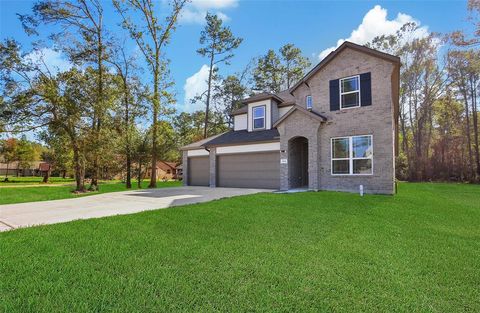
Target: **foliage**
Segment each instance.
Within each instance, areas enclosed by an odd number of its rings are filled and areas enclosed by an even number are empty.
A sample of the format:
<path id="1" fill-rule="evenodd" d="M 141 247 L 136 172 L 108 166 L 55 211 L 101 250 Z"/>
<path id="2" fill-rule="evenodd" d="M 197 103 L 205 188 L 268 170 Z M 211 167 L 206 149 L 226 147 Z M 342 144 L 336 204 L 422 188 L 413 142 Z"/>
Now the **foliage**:
<path id="1" fill-rule="evenodd" d="M 217 16 L 207 13 L 206 18 L 206 24 L 201 33 L 200 40 L 202 47 L 197 50 L 198 54 L 209 59 L 209 73 L 207 83 L 207 88 L 205 96 L 205 109 L 204 136 L 205 139 L 209 131 L 208 127 L 210 122 L 210 104 L 213 85 L 213 81 L 216 77 L 216 73 L 220 64 L 224 63 L 228 65 L 234 55 L 233 50 L 237 49 L 243 40 L 243 39 L 234 36 L 229 27 L 223 26 L 223 20 Z M 199 99 L 202 99 L 201 95 Z"/>
<path id="2" fill-rule="evenodd" d="M 305 71 L 311 66 L 311 62 L 307 58 L 303 57 L 300 49 L 291 44 L 286 44 L 279 49 L 279 55 L 272 49 L 268 50 L 267 54 L 258 58 L 256 65 L 253 71 L 254 90 L 266 92 L 277 93 L 285 89 L 288 89 L 305 75 Z"/>

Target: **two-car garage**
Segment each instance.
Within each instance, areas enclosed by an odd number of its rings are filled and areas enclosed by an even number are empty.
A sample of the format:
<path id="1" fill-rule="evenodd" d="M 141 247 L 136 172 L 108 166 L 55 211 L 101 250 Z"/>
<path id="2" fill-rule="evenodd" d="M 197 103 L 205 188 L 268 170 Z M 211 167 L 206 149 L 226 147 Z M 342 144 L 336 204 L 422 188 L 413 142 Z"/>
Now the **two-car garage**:
<path id="1" fill-rule="evenodd" d="M 280 163 L 279 142 L 274 143 L 258 144 L 239 146 L 217 147 L 215 160 L 216 186 L 221 187 L 256 188 L 273 189 L 279 189 L 280 185 Z M 209 186 L 210 180 L 210 159 L 207 151 L 203 150 L 203 152 L 198 151 L 187 158 L 187 181 L 188 185 L 204 186 Z"/>

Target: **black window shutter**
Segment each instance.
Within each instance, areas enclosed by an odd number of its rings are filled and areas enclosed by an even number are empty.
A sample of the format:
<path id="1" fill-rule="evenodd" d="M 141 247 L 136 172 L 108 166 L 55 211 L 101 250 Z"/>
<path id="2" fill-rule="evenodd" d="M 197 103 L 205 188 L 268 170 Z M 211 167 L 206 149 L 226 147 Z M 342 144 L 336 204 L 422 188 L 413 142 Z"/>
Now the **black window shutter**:
<path id="1" fill-rule="evenodd" d="M 339 81 L 338 79 L 336 80 L 330 80 L 329 84 L 330 94 L 330 110 L 333 111 L 339 110 L 340 106 L 339 91 Z"/>
<path id="2" fill-rule="evenodd" d="M 371 83 L 371 73 L 369 72 L 367 73 L 360 74 L 360 81 L 361 101 L 361 106 L 369 106 L 372 104 Z"/>

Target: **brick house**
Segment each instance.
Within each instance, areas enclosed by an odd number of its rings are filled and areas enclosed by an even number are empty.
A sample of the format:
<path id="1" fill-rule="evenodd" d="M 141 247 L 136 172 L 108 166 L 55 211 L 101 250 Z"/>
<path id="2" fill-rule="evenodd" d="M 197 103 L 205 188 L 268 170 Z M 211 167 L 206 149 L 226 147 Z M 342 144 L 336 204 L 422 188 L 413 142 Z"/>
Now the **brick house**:
<path id="1" fill-rule="evenodd" d="M 244 106 L 234 112 L 234 130 L 193 143 L 182 148 L 184 184 L 227 187 L 267 188 L 285 190 L 300 188 L 315 190 L 357 191 L 362 187 L 368 193 L 393 194 L 395 189 L 395 158 L 399 95 L 399 77 L 400 61 L 397 57 L 346 41 L 317 65 L 290 89 L 277 94 L 265 93 L 255 95 L 243 101 Z"/>
<path id="2" fill-rule="evenodd" d="M 157 170 L 157 179 L 164 180 L 178 179 L 177 178 L 177 163 L 160 160 L 161 161 L 157 161 L 156 172 Z M 150 177 L 151 175 L 151 168 L 149 168 L 146 173 L 146 177 Z"/>

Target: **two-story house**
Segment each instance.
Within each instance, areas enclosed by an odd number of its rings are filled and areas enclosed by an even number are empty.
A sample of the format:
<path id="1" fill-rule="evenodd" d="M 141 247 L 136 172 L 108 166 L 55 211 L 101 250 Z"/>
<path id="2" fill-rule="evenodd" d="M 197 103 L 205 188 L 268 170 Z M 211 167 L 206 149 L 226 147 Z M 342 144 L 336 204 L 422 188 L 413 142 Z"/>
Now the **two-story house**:
<path id="1" fill-rule="evenodd" d="M 183 147 L 184 183 L 188 185 L 202 185 L 216 187 L 270 188 L 284 190 L 299 188 L 314 190 L 358 191 L 361 185 L 365 192 L 390 194 L 394 193 L 396 137 L 399 95 L 399 75 L 400 61 L 397 57 L 346 41 L 317 65 L 290 89 L 276 94 L 264 93 L 255 95 L 243 101 L 244 105 L 234 113 L 234 129 L 230 131 Z"/>

